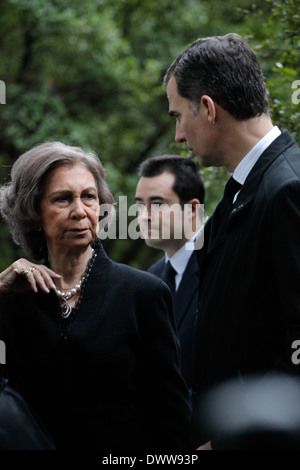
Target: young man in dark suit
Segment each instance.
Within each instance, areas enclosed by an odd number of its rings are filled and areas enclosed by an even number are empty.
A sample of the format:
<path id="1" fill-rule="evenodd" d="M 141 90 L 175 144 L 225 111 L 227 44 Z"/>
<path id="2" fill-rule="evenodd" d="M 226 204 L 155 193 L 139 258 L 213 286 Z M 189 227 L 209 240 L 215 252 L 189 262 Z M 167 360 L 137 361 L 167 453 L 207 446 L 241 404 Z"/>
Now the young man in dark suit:
<path id="1" fill-rule="evenodd" d="M 200 172 L 192 161 L 177 155 L 164 155 L 151 158 L 141 164 L 139 173 L 140 179 L 137 186 L 135 198 L 139 208 L 139 219 L 141 231 L 147 245 L 164 251 L 165 255 L 148 269 L 149 272 L 163 279 L 169 286 L 173 294 L 175 317 L 181 349 L 181 358 L 182 374 L 186 381 L 188 386 L 191 387 L 192 377 L 192 339 L 198 301 L 199 271 L 194 242 L 196 235 L 201 239 L 201 228 L 203 223 L 204 186 Z M 166 270 L 169 266 L 171 271 L 171 278 L 167 277 Z"/>
<path id="2" fill-rule="evenodd" d="M 300 150 L 288 132 L 273 125 L 268 110 L 268 100 L 263 75 L 255 54 L 243 38 L 235 33 L 222 36 L 199 39 L 185 49 L 169 68 L 164 78 L 169 104 L 169 114 L 176 119 L 176 142 L 185 142 L 202 166 L 225 166 L 231 174 L 222 199 L 205 225 L 203 250 L 199 250 L 200 272 L 199 312 L 195 327 L 194 394 L 200 396 L 212 386 L 230 378 L 237 377 L 243 382 L 250 373 L 265 375 L 273 370 L 295 374 L 300 372 L 299 361 L 293 361 L 293 350 L 298 343 L 300 335 Z"/>

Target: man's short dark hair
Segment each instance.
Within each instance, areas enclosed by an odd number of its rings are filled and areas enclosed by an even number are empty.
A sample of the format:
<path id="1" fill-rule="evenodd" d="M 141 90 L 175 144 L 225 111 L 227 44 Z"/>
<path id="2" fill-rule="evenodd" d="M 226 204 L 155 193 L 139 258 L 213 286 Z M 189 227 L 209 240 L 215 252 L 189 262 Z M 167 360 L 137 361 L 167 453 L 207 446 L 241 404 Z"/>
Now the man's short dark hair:
<path id="1" fill-rule="evenodd" d="M 172 189 L 177 194 L 182 205 L 194 198 L 197 198 L 204 205 L 205 191 L 202 177 L 195 163 L 187 158 L 177 155 L 162 155 L 150 158 L 141 163 L 139 170 L 139 176 L 151 178 L 159 175 L 165 172 L 172 173 L 175 177 L 175 181 Z"/>
<path id="2" fill-rule="evenodd" d="M 179 95 L 191 101 L 197 111 L 202 96 L 207 95 L 236 119 L 241 120 L 247 119 L 268 113 L 268 101 L 264 77 L 256 56 L 254 52 L 243 38 L 237 34 L 231 33 L 224 36 L 217 36 L 198 39 L 186 48 L 169 67 L 163 81 L 166 87 L 172 75 L 175 77 L 177 88 Z"/>

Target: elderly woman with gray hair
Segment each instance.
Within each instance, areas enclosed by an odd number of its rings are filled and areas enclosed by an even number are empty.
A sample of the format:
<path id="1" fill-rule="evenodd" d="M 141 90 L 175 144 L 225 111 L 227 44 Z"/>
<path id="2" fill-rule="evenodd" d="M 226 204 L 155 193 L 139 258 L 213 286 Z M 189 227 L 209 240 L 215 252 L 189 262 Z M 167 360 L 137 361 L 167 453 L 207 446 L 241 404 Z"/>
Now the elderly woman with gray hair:
<path id="1" fill-rule="evenodd" d="M 174 324 L 171 294 L 163 282 L 151 275 L 113 261 L 107 256 L 98 237 L 100 205 L 113 205 L 113 197 L 104 177 L 103 167 L 96 154 L 56 142 L 47 142 L 36 146 L 19 157 L 12 167 L 11 181 L 0 188 L 0 209 L 11 230 L 13 240 L 23 248 L 29 259 L 19 259 L 0 274 L 0 338 L 5 342 L 7 355 L 6 370 L 10 383 L 27 401 L 39 417 L 52 437 L 57 449 L 139 449 L 182 450 L 189 448 L 190 405 L 187 388 L 180 374 L 178 341 Z"/>

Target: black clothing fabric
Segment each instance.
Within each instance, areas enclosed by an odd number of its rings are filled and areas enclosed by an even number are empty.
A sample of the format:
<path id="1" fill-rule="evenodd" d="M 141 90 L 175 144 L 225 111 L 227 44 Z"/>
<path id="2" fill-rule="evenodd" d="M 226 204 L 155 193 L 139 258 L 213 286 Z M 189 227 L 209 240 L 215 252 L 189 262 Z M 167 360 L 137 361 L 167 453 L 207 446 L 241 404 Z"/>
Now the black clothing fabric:
<path id="1" fill-rule="evenodd" d="M 20 450 L 55 450 L 54 443 L 41 422 L 30 407 L 21 396 L 10 385 L 7 379 L 3 377 L 0 380 L 0 450 L 7 450 L 11 451 Z"/>
<path id="2" fill-rule="evenodd" d="M 194 251 L 183 274 L 179 287 L 174 296 L 174 307 L 176 324 L 181 350 L 181 368 L 182 374 L 188 386 L 191 387 L 192 383 L 193 359 L 192 349 L 193 341 L 194 328 L 198 304 L 199 274 L 199 267 L 196 254 L 196 251 Z M 163 271 L 165 264 L 165 258 L 161 258 L 160 260 L 151 266 L 148 270 L 150 272 L 161 278 L 163 277 Z"/>
<path id="3" fill-rule="evenodd" d="M 223 197 L 214 213 L 213 224 L 211 230 L 210 237 L 213 239 L 219 236 L 222 237 L 224 232 L 226 229 L 228 221 L 228 217 L 230 212 L 234 196 L 241 188 L 243 186 L 231 177 L 230 177 L 226 184 L 224 192 Z"/>
<path id="4" fill-rule="evenodd" d="M 187 449 L 189 445 L 189 431 L 191 412 L 187 388 L 179 370 L 179 348 L 172 308 L 171 294 L 165 285 L 154 276 L 112 261 L 101 246 L 85 287 L 83 298 L 76 314 L 66 327 L 59 313 L 56 294 L 52 290 L 49 294 L 29 292 L 16 295 L 2 295 L 0 306 L 2 337 L 6 344 L 7 356 L 7 374 L 15 387 L 29 403 L 46 426 L 55 443 L 58 450 L 103 449 Z"/>
<path id="5" fill-rule="evenodd" d="M 175 295 L 175 280 L 176 272 L 174 268 L 172 266 L 169 260 L 165 265 L 162 275 L 162 280 L 167 284 L 170 289 L 173 296 Z"/>
<path id="6" fill-rule="evenodd" d="M 264 374 L 274 369 L 299 374 L 300 366 L 293 363 L 291 359 L 293 341 L 300 338 L 300 166 L 300 150 L 288 132 L 284 130 L 262 154 L 248 175 L 229 214 L 226 229 L 221 236 L 216 237 L 211 236 L 215 215 L 208 220 L 205 227 L 204 246 L 199 254 L 200 274 L 199 313 L 195 324 L 194 393 L 198 394 L 215 384 L 232 377 L 241 377 L 248 373 Z"/>

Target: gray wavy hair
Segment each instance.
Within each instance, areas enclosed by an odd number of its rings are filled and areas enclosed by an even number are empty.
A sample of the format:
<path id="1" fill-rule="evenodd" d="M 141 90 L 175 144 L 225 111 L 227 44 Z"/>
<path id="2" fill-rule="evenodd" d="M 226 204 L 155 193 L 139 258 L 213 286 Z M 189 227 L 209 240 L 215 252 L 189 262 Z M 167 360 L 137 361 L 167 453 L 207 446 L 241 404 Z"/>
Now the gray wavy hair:
<path id="1" fill-rule="evenodd" d="M 9 226 L 14 242 L 22 247 L 27 255 L 37 260 L 47 258 L 47 247 L 43 233 L 39 230 L 40 216 L 40 202 L 43 194 L 45 178 L 53 169 L 60 166 L 82 164 L 92 173 L 95 179 L 100 204 L 106 204 L 109 209 L 114 203 L 114 198 L 106 181 L 104 169 L 97 154 L 93 152 L 86 152 L 81 147 L 69 146 L 59 142 L 45 142 L 34 147 L 20 156 L 12 166 L 11 175 L 11 181 L 0 188 L 0 213 Z"/>

